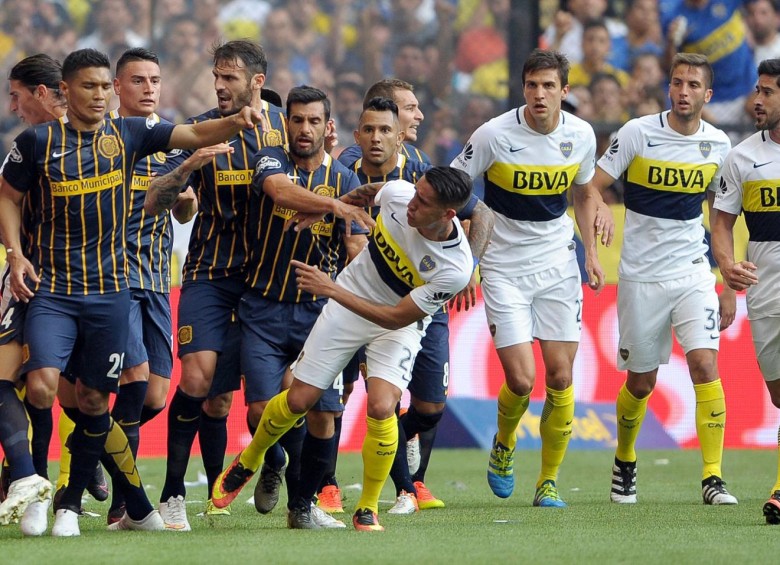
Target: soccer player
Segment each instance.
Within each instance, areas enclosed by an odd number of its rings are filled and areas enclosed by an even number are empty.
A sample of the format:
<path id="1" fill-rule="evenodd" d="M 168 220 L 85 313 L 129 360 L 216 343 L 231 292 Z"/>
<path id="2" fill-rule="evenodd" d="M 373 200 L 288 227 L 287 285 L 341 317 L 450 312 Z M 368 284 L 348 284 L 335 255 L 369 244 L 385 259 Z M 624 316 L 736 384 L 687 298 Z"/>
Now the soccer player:
<path id="1" fill-rule="evenodd" d="M 398 429 L 395 408 L 411 376 L 411 369 L 430 315 L 467 285 L 474 267 L 472 255 L 456 214 L 470 200 L 471 184 L 466 174 L 448 167 L 438 167 L 429 170 L 415 185 L 402 180 L 364 186 L 341 197 L 343 201 L 362 206 L 380 205 L 380 211 L 367 248 L 334 280 L 314 266 L 295 261 L 297 286 L 302 291 L 329 298 L 291 371 L 294 378 L 289 389 L 274 397 L 268 404 L 251 443 L 220 476 L 211 495 L 216 506 L 225 506 L 231 502 L 259 467 L 265 452 L 288 429 L 317 402 L 359 348 L 365 345 L 367 360 L 367 432 L 363 446 L 363 490 L 352 523 L 359 532 L 384 530 L 377 520 L 378 498 L 395 456 L 398 440 Z"/>
<path id="2" fill-rule="evenodd" d="M 287 97 L 289 148 L 263 148 L 255 158 L 254 193 L 250 200 L 249 218 L 250 250 L 247 291 L 240 300 L 239 315 L 242 326 L 241 360 L 249 409 L 248 420 L 254 433 L 269 400 L 283 389 L 283 378 L 289 366 L 298 356 L 327 298 L 299 290 L 294 283 L 291 260 L 316 264 L 333 279 L 343 269 L 346 261 L 354 259 L 366 244 L 366 237 L 348 229 L 345 223 L 330 213 L 309 228 L 296 231 L 285 229 L 297 209 L 306 212 L 328 211 L 333 204 L 343 205 L 337 198 L 359 186 L 358 177 L 325 152 L 325 138 L 330 116 L 330 101 L 322 91 L 308 86 L 292 88 Z M 297 446 L 285 447 L 290 459 L 300 459 L 296 476 L 288 475 L 288 527 L 295 529 L 345 526 L 321 510 L 312 508 L 312 499 L 317 490 L 324 461 L 329 461 L 335 448 L 333 422 L 335 414 L 342 412 L 340 381 L 327 390 L 308 414 L 306 430 L 299 428 L 302 436 Z M 273 472 L 266 461 L 255 491 L 255 505 L 263 514 L 271 510 L 277 500 L 266 500 L 264 477 Z M 309 204 L 311 192 L 321 197 Z M 280 332 L 281 323 L 286 331 Z"/>
<path id="3" fill-rule="evenodd" d="M 173 238 L 170 214 L 147 215 L 144 210 L 145 194 L 154 175 L 163 169 L 168 156 L 162 152 L 147 156 L 136 162 L 130 189 L 126 244 L 131 301 L 128 345 L 119 382 L 119 389 L 112 411 L 113 420 L 125 431 L 133 456 L 137 454 L 139 439 L 139 427 L 163 409 L 166 403 L 173 363 L 172 355 L 169 269 Z M 135 116 L 161 121 L 156 113 L 163 84 L 157 54 L 142 48 L 133 48 L 123 53 L 115 65 L 114 92 L 119 98 L 119 108 L 110 113 L 111 118 Z M 193 190 L 189 188 L 180 194 L 172 210 L 174 218 L 181 223 L 187 223 L 197 211 L 197 202 Z M 108 516 L 109 524 L 118 521 L 124 514 L 124 501 L 120 491 L 114 489 Z M 227 144 L 200 149 L 190 159 L 211 160 L 215 154 L 227 152 Z M 173 156 L 181 152 L 174 149 Z"/>
<path id="4" fill-rule="evenodd" d="M 425 450 L 426 459 L 413 470 L 408 463 L 407 440 L 430 431 L 435 434 L 436 426 L 444 411 L 449 379 L 449 332 L 447 311 L 443 308 L 434 314 L 421 343 L 421 349 L 415 360 L 409 385 L 410 407 L 399 419 L 399 446 L 390 476 L 396 487 L 396 503 L 388 512 L 394 514 L 410 514 L 419 509 L 442 508 L 445 502 L 436 498 L 423 483 L 431 450 Z M 401 131 L 398 106 L 391 99 L 378 97 L 370 100 L 362 113 L 354 136 L 363 156 L 352 166 L 362 183 L 385 182 L 402 179 L 415 184 L 431 166 L 420 161 L 409 159 L 400 150 L 403 135 Z M 473 194 L 470 201 L 458 214 L 459 221 L 470 220 L 468 236 L 473 256 L 479 259 L 486 249 L 493 223 L 493 213 Z"/>
<path id="5" fill-rule="evenodd" d="M 412 144 L 417 141 L 417 130 L 420 124 L 424 119 L 424 115 L 420 109 L 418 100 L 414 94 L 414 86 L 402 80 L 390 78 L 382 80 L 372 85 L 366 92 L 363 102 L 363 108 L 366 108 L 370 100 L 378 97 L 392 99 L 398 107 L 398 112 L 401 130 L 404 135 L 400 152 L 408 159 L 429 164 L 431 163 L 429 156 Z M 344 149 L 339 156 L 339 160 L 346 165 L 350 166 L 361 157 L 361 148 L 357 143 Z"/>
<path id="6" fill-rule="evenodd" d="M 713 205 L 717 212 L 712 229 L 712 242 L 714 254 L 725 282 L 735 291 L 747 289 L 747 307 L 756 356 L 773 404 L 780 409 L 780 358 L 777 353 L 780 340 L 780 293 L 777 286 L 780 281 L 780 263 L 777 258 L 780 247 L 780 200 L 777 187 L 780 182 L 780 153 L 777 148 L 780 138 L 780 59 L 768 59 L 758 65 L 759 78 L 754 99 L 755 124 L 759 131 L 735 147 L 728 155 L 723 166 L 720 185 Z M 733 230 L 736 219 L 743 212 L 749 233 L 748 259 L 736 262 L 734 256 Z M 780 463 L 777 478 L 763 512 L 767 523 L 780 525 Z"/>
<path id="7" fill-rule="evenodd" d="M 2 304 L 0 308 L 0 441 L 9 467 L 8 472 L 10 487 L 5 494 L 7 499 L 0 507 L 0 526 L 19 519 L 21 531 L 28 536 L 42 535 L 48 526 L 47 513 L 51 500 L 51 485 L 48 480 L 47 468 L 48 448 L 52 430 L 51 408 L 38 410 L 26 397 L 27 410 L 17 395 L 16 387 L 23 358 L 22 348 L 23 328 L 27 304 L 12 298 L 9 281 L 10 264 L 7 260 L 2 279 Z M 37 54 L 19 61 L 9 72 L 10 109 L 25 123 L 34 125 L 58 119 L 65 114 L 66 102 L 60 90 L 61 64 L 45 54 Z M 36 463 L 31 454 L 31 446 L 27 435 L 29 410 L 47 415 L 45 427 L 45 451 Z M 29 199 L 24 199 L 24 232 L 30 219 Z M 31 244 L 27 232 L 22 237 L 27 253 Z"/>
<path id="8" fill-rule="evenodd" d="M 76 408 L 69 415 L 77 423 L 71 439 L 71 476 L 55 514 L 54 536 L 79 536 L 78 516 L 81 496 L 105 448 L 124 472 L 122 488 L 127 502 L 127 513 L 112 529 L 163 530 L 164 523 L 147 499 L 123 430 L 113 424 L 108 413 L 109 394 L 116 391 L 127 344 L 127 324 L 116 322 L 129 319 L 130 297 L 125 266 L 125 211 L 133 164 L 138 158 L 173 147 L 192 148 L 214 144 L 261 120 L 258 111 L 247 107 L 238 115 L 208 124 L 174 126 L 139 118 L 105 119 L 112 88 L 109 62 L 105 54 L 87 48 L 73 52 L 64 60 L 60 87 L 69 105 L 65 118 L 28 129 L 16 138 L 0 178 L 0 232 L 8 252 L 12 297 L 29 303 L 25 323 L 24 346 L 28 355 L 24 367 L 29 382 L 55 383 L 68 364 L 76 377 Z M 21 206 L 26 192 L 30 198 L 34 244 L 29 260 L 20 242 Z"/>
<path id="9" fill-rule="evenodd" d="M 514 489 L 513 461 L 517 426 L 528 406 L 536 375 L 532 341 L 538 338 L 545 367 L 546 399 L 540 426 L 543 458 L 532 505 L 546 507 L 565 507 L 555 483 L 569 441 L 574 411 L 572 370 L 581 330 L 582 285 L 575 251 L 573 223 L 566 213 L 567 204 L 566 191 L 573 186 L 575 214 L 586 253 L 585 266 L 591 288 L 598 292 L 604 284 L 604 275 L 598 259 L 595 240 L 597 203 L 602 200 L 590 183 L 594 172 L 595 136 L 591 126 L 560 108 L 568 92 L 568 61 L 558 52 L 535 50 L 525 63 L 522 76 L 526 105 L 494 118 L 478 128 L 452 165 L 465 171 L 473 178 L 485 175 L 485 203 L 494 211 L 496 220 L 491 243 L 481 263 L 482 288 L 489 327 L 506 379 L 498 395 L 498 431 L 494 439 L 486 477 L 494 495 L 507 499 Z"/>
<path id="10" fill-rule="evenodd" d="M 719 331 L 726 328 L 719 320 L 719 301 L 708 259 L 702 223 L 702 202 L 708 189 L 718 187 L 721 166 L 731 146 L 725 133 L 701 119 L 702 110 L 712 95 L 713 71 L 705 56 L 697 54 L 677 54 L 670 70 L 669 98 L 672 110 L 632 120 L 621 128 L 606 153 L 599 159 L 594 184 L 602 191 L 620 177 L 624 178 L 626 214 L 622 253 L 619 268 L 618 298 L 619 346 L 617 365 L 628 374 L 616 400 L 617 440 L 610 499 L 617 503 L 636 503 L 636 443 L 660 364 L 668 363 L 672 346 L 672 330 L 684 350 L 696 398 L 696 427 L 703 459 L 702 494 L 705 504 L 736 504 L 738 500 L 726 490 L 721 469 L 726 407 L 717 365 Z"/>

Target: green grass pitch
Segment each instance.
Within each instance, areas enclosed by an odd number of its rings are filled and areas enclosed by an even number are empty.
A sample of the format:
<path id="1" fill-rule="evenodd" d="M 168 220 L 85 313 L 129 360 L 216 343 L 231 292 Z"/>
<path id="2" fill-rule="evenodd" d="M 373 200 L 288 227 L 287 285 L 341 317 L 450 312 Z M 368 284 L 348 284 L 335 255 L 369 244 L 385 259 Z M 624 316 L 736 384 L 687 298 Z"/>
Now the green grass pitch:
<path id="1" fill-rule="evenodd" d="M 284 499 L 270 515 L 260 516 L 246 500 L 252 493 L 253 482 L 233 505 L 231 517 L 199 518 L 206 492 L 202 485 L 188 490 L 188 512 L 193 529 L 191 533 L 105 532 L 106 505 L 90 500 L 84 506 L 102 517 L 81 517 L 82 537 L 74 539 L 24 539 L 16 525 L 0 528 L 0 564 L 46 563 L 54 565 L 102 563 L 121 564 L 212 564 L 287 563 L 292 564 L 373 563 L 487 563 L 705 563 L 709 564 L 772 563 L 780 556 L 780 526 L 767 526 L 760 511 L 776 476 L 777 456 L 776 451 L 727 451 L 724 456 L 724 474 L 731 492 L 740 499 L 737 507 L 711 507 L 702 505 L 700 486 L 700 453 L 696 450 L 641 452 L 638 467 L 638 504 L 621 506 L 609 502 L 612 453 L 605 451 L 569 451 L 557 485 L 570 507 L 566 509 L 543 509 L 530 506 L 540 453 L 523 450 L 516 455 L 516 486 L 514 496 L 502 501 L 491 493 L 484 478 L 488 453 L 475 450 L 435 450 L 425 484 L 448 505 L 445 509 L 424 511 L 411 516 L 390 516 L 385 512 L 394 496 L 391 486 L 385 486 L 380 521 L 388 529 L 383 533 L 360 533 L 353 530 L 293 531 L 286 529 Z M 144 459 L 139 465 L 151 499 L 156 503 L 164 472 L 164 460 Z M 361 481 L 360 454 L 342 454 L 338 475 L 343 488 Z M 345 507 L 349 513 L 358 497 L 358 490 L 345 488 Z M 201 463 L 196 457 L 191 464 L 187 480 L 195 480 Z"/>

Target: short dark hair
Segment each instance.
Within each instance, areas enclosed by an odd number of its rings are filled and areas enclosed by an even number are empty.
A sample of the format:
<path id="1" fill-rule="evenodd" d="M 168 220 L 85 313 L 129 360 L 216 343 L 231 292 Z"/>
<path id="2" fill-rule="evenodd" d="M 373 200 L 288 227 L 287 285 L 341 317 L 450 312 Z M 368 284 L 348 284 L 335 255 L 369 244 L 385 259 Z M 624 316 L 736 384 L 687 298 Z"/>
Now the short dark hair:
<path id="1" fill-rule="evenodd" d="M 301 104 L 308 104 L 316 102 L 322 102 L 324 109 L 326 120 L 330 119 L 331 113 L 331 106 L 330 101 L 325 93 L 318 88 L 307 85 L 302 85 L 293 88 L 288 92 L 286 103 L 286 110 L 287 116 L 291 116 L 291 106 L 296 103 Z"/>
<path id="2" fill-rule="evenodd" d="M 275 106 L 280 107 L 283 105 L 282 99 L 279 93 L 274 90 L 269 88 L 263 87 L 261 90 L 261 99 L 266 101 Z"/>
<path id="3" fill-rule="evenodd" d="M 397 119 L 398 116 L 398 106 L 391 98 L 381 97 L 375 97 L 370 100 L 364 106 L 363 112 L 368 111 L 391 111 Z"/>
<path id="4" fill-rule="evenodd" d="M 525 84 L 526 76 L 533 72 L 549 69 L 555 70 L 558 72 L 561 83 L 561 87 L 565 87 L 568 83 L 569 63 L 568 59 L 561 53 L 556 51 L 544 50 L 536 48 L 528 57 L 523 67 L 522 76 L 523 85 Z"/>
<path id="5" fill-rule="evenodd" d="M 597 19 L 592 19 L 586 22 L 583 26 L 583 35 L 587 30 L 595 28 L 599 28 L 605 30 L 609 33 L 607 25 L 605 20 L 600 18 L 595 18 Z"/>
<path id="6" fill-rule="evenodd" d="M 69 81 L 80 70 L 84 68 L 96 67 L 110 69 L 110 62 L 107 55 L 94 49 L 88 48 L 74 51 L 69 54 L 62 63 L 62 81 Z"/>
<path id="7" fill-rule="evenodd" d="M 263 48 L 257 43 L 244 39 L 240 39 L 214 45 L 212 49 L 213 62 L 215 65 L 221 61 L 230 61 L 235 62 L 240 59 L 245 66 L 248 78 L 256 74 L 267 74 L 267 59 Z"/>
<path id="8" fill-rule="evenodd" d="M 145 61 L 153 62 L 159 66 L 159 59 L 156 53 L 145 48 L 139 47 L 126 50 L 117 61 L 115 74 L 118 76 L 124 67 L 130 62 Z"/>
<path id="9" fill-rule="evenodd" d="M 698 53 L 677 53 L 674 57 L 671 64 L 669 74 L 670 80 L 675 70 L 678 66 L 685 65 L 700 68 L 703 70 L 705 77 L 705 85 L 708 89 L 712 88 L 714 73 L 711 65 L 706 56 Z"/>
<path id="10" fill-rule="evenodd" d="M 48 55 L 44 54 L 37 54 L 25 58 L 14 65 L 8 75 L 8 79 L 17 81 L 29 88 L 33 89 L 39 85 L 43 85 L 52 90 L 59 90 L 59 84 L 62 79 L 62 67 L 60 63 Z"/>
<path id="11" fill-rule="evenodd" d="M 413 84 L 395 78 L 381 80 L 373 84 L 366 92 L 363 102 L 364 109 L 369 101 L 374 98 L 379 97 L 394 99 L 394 92 L 397 90 L 407 90 L 413 93 L 414 89 Z"/>
<path id="12" fill-rule="evenodd" d="M 454 208 L 456 211 L 460 211 L 470 200 L 472 191 L 472 182 L 470 176 L 462 170 L 453 167 L 445 166 L 436 166 L 426 171 L 424 176 L 434 189 L 436 193 L 439 203 L 445 206 Z"/>
<path id="13" fill-rule="evenodd" d="M 775 81 L 778 86 L 780 86 L 780 58 L 775 58 L 773 59 L 766 59 L 760 62 L 758 66 L 758 75 L 767 75 L 775 77 Z"/>

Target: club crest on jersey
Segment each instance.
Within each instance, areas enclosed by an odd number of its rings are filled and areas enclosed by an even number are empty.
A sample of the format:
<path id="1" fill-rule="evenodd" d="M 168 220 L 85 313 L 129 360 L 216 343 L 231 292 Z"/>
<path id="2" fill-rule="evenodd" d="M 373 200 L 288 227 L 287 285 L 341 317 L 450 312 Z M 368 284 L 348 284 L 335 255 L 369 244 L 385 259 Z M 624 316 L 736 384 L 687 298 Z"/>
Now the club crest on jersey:
<path id="1" fill-rule="evenodd" d="M 23 159 L 16 142 L 13 142 L 8 158 L 11 161 L 15 163 L 21 163 Z"/>
<path id="2" fill-rule="evenodd" d="M 262 156 L 256 164 L 255 173 L 259 174 L 266 170 L 273 169 L 277 169 L 281 168 L 281 162 L 277 159 L 272 157 L 266 156 Z"/>
<path id="3" fill-rule="evenodd" d="M 564 157 L 567 158 L 570 156 L 573 150 L 573 143 L 569 141 L 565 141 L 560 143 L 560 150 Z"/>
<path id="4" fill-rule="evenodd" d="M 419 272 L 429 272 L 433 270 L 436 266 L 435 262 L 429 255 L 425 255 L 421 260 L 419 266 Z"/>
<path id="5" fill-rule="evenodd" d="M 711 151 L 711 144 L 708 142 L 703 142 L 705 141 L 699 143 L 699 149 L 703 157 L 706 158 L 710 155 Z"/>
<path id="6" fill-rule="evenodd" d="M 117 137 L 113 135 L 102 135 L 98 141 L 97 147 L 99 154 L 103 157 L 110 159 L 120 155 L 120 146 Z"/>
<path id="7" fill-rule="evenodd" d="M 154 153 L 152 156 L 154 160 L 161 164 L 165 163 L 166 159 L 166 153 L 161 151 L 161 152 Z"/>
<path id="8" fill-rule="evenodd" d="M 188 325 L 179 328 L 177 337 L 179 345 L 185 345 L 191 343 L 193 336 L 193 331 L 192 326 Z"/>
<path id="9" fill-rule="evenodd" d="M 283 138 L 281 132 L 275 129 L 273 129 L 263 133 L 262 139 L 263 141 L 263 145 L 267 147 L 274 146 L 278 146 L 282 145 Z"/>
<path id="10" fill-rule="evenodd" d="M 318 195 L 333 198 L 335 195 L 335 188 L 324 184 L 317 185 L 317 186 L 311 191 Z"/>

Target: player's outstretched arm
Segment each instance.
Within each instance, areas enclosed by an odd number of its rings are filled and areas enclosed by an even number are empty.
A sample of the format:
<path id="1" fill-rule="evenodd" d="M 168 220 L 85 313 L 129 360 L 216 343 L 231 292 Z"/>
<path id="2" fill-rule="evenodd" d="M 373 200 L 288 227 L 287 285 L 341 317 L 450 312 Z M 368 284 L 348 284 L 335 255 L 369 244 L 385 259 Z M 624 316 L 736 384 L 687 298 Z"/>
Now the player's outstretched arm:
<path id="1" fill-rule="evenodd" d="M 481 259 L 487 249 L 492 233 L 495 222 L 495 217 L 491 209 L 480 200 L 476 205 L 469 220 L 468 239 L 471 251 L 476 263 Z M 467 311 L 476 304 L 476 289 L 478 282 L 475 265 L 475 270 L 467 286 L 450 301 L 450 307 L 454 307 L 458 312 L 462 309 Z"/>
<path id="2" fill-rule="evenodd" d="M 362 298 L 339 286 L 327 275 L 314 266 L 292 260 L 291 264 L 296 270 L 296 283 L 299 289 L 309 292 L 315 295 L 330 298 L 362 317 L 386 329 L 393 330 L 402 328 L 424 318 L 427 314 L 418 307 L 409 295 L 405 297 L 396 305 L 392 306 L 376 303 Z"/>

